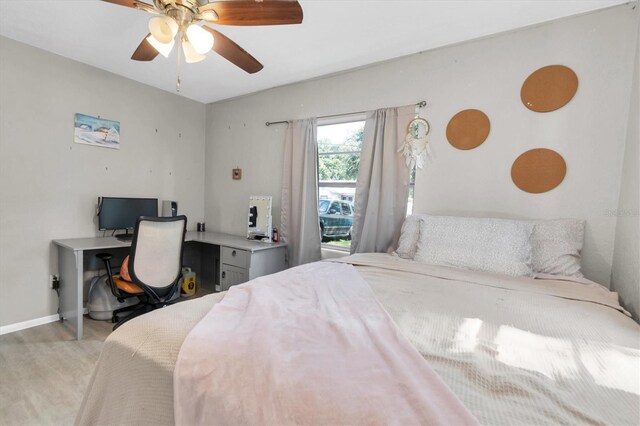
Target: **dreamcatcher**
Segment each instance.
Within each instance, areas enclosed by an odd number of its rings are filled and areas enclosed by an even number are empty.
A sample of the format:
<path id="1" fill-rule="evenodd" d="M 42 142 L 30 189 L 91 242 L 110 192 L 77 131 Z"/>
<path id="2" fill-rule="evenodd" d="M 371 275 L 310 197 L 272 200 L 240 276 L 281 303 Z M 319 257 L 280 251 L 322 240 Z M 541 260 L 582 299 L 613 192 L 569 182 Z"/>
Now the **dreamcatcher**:
<path id="1" fill-rule="evenodd" d="M 407 133 L 404 142 L 398 150 L 405 158 L 407 167 L 411 169 L 415 167 L 422 169 L 425 163 L 427 156 L 431 156 L 431 151 L 428 142 L 427 137 L 430 131 L 430 125 L 427 120 L 419 116 L 418 108 L 416 108 L 416 116 L 409 124 L 407 128 Z"/>

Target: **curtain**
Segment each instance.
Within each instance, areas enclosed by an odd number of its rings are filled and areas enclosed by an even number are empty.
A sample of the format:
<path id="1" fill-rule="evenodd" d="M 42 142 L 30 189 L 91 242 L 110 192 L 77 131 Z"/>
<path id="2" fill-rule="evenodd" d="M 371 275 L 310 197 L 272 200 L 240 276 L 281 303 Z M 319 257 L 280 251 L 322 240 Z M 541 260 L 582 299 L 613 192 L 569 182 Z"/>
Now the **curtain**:
<path id="1" fill-rule="evenodd" d="M 288 125 L 285 144 L 281 209 L 281 234 L 283 239 L 288 245 L 290 266 L 296 266 L 315 261 L 320 260 L 321 256 L 321 240 L 319 224 L 318 203 L 318 176 L 317 119 L 306 119 L 293 121 Z"/>
<path id="2" fill-rule="evenodd" d="M 414 105 L 405 107 L 381 109 L 367 113 L 354 202 L 354 218 L 352 232 L 351 253 L 370 252 L 385 252 L 393 249 L 399 237 L 400 229 L 405 218 L 409 191 L 410 171 L 406 165 L 403 157 L 398 150 L 404 140 L 408 125 L 414 115 Z"/>

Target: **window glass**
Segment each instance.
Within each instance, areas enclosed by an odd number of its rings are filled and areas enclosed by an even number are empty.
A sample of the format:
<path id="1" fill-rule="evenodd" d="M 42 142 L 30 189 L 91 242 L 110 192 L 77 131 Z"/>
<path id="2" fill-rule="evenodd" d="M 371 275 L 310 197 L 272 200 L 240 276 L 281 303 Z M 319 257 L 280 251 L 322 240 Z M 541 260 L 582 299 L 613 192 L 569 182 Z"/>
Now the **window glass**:
<path id="1" fill-rule="evenodd" d="M 318 154 L 320 225 L 322 232 L 323 246 L 333 248 L 348 250 L 351 244 L 352 210 L 349 203 L 353 202 L 360 158 L 360 154 L 364 132 L 364 121 L 360 120 L 351 122 L 336 124 L 319 125 L 317 133 L 318 141 Z M 335 205 L 336 215 L 327 214 Z"/>
<path id="2" fill-rule="evenodd" d="M 407 207 L 407 216 L 413 214 L 414 195 L 415 189 L 415 181 L 416 169 L 414 165 L 414 168 L 411 170 L 409 186 L 409 191 Z"/>
<path id="3" fill-rule="evenodd" d="M 328 200 L 320 200 L 319 203 L 319 212 L 320 214 L 327 213 L 330 203 Z"/>

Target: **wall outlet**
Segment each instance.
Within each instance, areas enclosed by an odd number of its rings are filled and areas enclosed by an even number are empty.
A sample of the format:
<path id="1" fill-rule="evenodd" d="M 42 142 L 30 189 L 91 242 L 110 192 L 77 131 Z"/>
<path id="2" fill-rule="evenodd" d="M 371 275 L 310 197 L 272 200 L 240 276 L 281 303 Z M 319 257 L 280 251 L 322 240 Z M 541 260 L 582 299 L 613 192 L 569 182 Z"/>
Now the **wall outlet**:
<path id="1" fill-rule="evenodd" d="M 52 274 L 50 275 L 49 276 L 49 286 L 52 290 L 53 289 L 59 288 L 59 279 L 58 275 Z"/>

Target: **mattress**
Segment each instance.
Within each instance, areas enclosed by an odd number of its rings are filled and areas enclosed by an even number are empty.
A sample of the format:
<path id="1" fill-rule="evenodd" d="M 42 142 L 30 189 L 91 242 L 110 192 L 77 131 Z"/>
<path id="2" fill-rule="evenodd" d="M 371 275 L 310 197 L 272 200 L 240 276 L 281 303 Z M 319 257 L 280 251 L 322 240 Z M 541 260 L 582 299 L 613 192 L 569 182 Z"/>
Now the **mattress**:
<path id="1" fill-rule="evenodd" d="M 597 284 L 564 280 L 535 280 L 431 266 L 383 254 L 353 255 L 337 261 L 353 264 L 408 340 L 482 424 L 640 424 L 640 328 L 617 303 L 617 296 Z M 178 352 L 187 334 L 225 293 L 218 293 L 155 311 L 128 322 L 108 337 L 76 420 L 77 424 L 173 424 L 173 372 Z"/>

